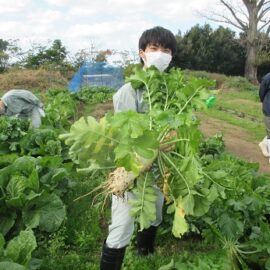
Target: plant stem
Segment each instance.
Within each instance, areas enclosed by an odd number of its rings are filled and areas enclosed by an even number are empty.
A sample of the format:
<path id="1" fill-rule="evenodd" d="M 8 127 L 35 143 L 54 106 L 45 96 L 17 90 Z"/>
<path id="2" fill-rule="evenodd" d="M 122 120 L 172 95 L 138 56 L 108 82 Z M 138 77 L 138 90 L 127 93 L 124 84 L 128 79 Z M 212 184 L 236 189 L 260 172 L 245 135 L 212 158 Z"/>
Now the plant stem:
<path id="1" fill-rule="evenodd" d="M 200 89 L 201 91 L 201 87 L 199 87 L 192 95 L 187 101 L 182 108 L 177 114 L 181 114 L 183 110 L 187 107 L 188 104 L 193 98 L 197 93 Z"/>
<path id="2" fill-rule="evenodd" d="M 161 145 L 165 145 L 170 144 L 181 141 L 191 141 L 188 139 L 176 139 L 174 140 L 168 141 L 161 143 Z"/>
<path id="3" fill-rule="evenodd" d="M 94 168 L 94 170 L 99 170 L 110 169 L 114 169 L 117 167 L 115 166 L 107 166 L 109 167 L 104 167 Z M 92 171 L 92 169 L 86 168 L 80 168 L 82 169 L 79 168 L 75 170 L 78 172 L 87 172 Z"/>
<path id="4" fill-rule="evenodd" d="M 182 174 L 171 159 L 163 152 L 161 153 L 164 158 L 169 162 L 178 174 L 183 180 L 188 190 L 188 194 L 190 194 L 190 189 L 188 184 L 186 180 Z"/>
<path id="5" fill-rule="evenodd" d="M 148 173 L 147 171 L 144 179 L 143 188 L 143 194 L 142 195 L 141 206 L 142 204 L 140 212 L 142 213 L 142 211 L 144 207 L 144 201 L 145 191 L 146 185 L 148 174 Z"/>
<path id="6" fill-rule="evenodd" d="M 152 130 L 152 118 L 151 114 L 152 108 L 152 104 L 150 90 L 148 86 L 148 85 L 151 80 L 153 75 L 152 74 L 147 84 L 144 80 L 143 82 L 146 88 L 147 93 L 148 97 L 148 102 L 149 108 L 150 118 L 149 129 Z"/>
<path id="7" fill-rule="evenodd" d="M 166 111 L 168 103 L 169 92 L 166 80 L 164 79 L 166 91 L 166 98 L 164 107 L 164 111 Z"/>
<path id="8" fill-rule="evenodd" d="M 209 175 L 202 171 L 202 174 L 210 180 L 215 184 L 221 187 L 225 188 L 229 190 L 235 190 L 233 188 L 227 187 L 218 183 L 212 179 Z"/>
<path id="9" fill-rule="evenodd" d="M 176 152 L 173 151 L 171 152 L 170 153 L 175 155 L 183 159 L 186 157 Z"/>

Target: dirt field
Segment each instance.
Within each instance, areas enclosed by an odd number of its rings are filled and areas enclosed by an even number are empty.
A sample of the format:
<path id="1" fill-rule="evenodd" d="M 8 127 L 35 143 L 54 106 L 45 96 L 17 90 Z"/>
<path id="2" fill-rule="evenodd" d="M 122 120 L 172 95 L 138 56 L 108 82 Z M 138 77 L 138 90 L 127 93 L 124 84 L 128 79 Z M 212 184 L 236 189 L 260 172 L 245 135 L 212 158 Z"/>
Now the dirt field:
<path id="1" fill-rule="evenodd" d="M 99 119 L 105 115 L 105 113 L 110 112 L 108 111 L 113 111 L 113 104 L 111 100 L 110 102 L 102 103 L 98 104 L 95 108 L 92 114 L 92 116 L 96 118 L 97 119 Z"/>
<path id="2" fill-rule="evenodd" d="M 247 161 L 256 163 L 257 161 L 260 165 L 260 172 L 270 174 L 270 165 L 268 159 L 263 156 L 259 147 L 258 146 L 258 142 L 252 142 L 249 137 L 248 133 L 243 129 L 234 125 L 231 125 L 223 121 L 208 117 L 201 122 L 201 129 L 204 135 L 207 137 L 215 135 L 219 131 L 223 132 L 226 149 L 237 156 Z"/>

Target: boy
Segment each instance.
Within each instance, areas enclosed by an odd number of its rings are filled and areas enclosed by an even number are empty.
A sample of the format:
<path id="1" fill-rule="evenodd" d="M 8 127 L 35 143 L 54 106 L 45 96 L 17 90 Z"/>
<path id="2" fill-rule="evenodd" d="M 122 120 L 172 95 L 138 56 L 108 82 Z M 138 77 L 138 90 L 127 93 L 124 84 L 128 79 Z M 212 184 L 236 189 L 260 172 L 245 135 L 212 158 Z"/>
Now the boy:
<path id="1" fill-rule="evenodd" d="M 109 227 L 109 234 L 105 242 L 103 247 L 100 268 L 102 270 L 120 270 L 124 256 L 126 246 L 128 245 L 134 230 L 134 218 L 129 216 L 130 207 L 127 200 L 135 196 L 132 192 L 126 192 L 124 200 L 112 195 L 112 223 Z M 153 65 L 162 72 L 169 66 L 172 58 L 176 51 L 176 40 L 172 32 L 162 27 L 154 27 L 154 28 L 144 31 L 139 40 L 139 56 L 144 69 Z M 132 111 L 136 111 L 143 114 L 147 109 L 143 101 L 143 90 L 134 90 L 129 82 L 119 89 L 113 97 L 114 108 L 115 112 Z M 162 209 L 164 198 L 162 193 L 156 186 L 157 196 L 156 204 L 157 214 L 156 220 L 151 227 L 142 231 L 137 233 L 137 246 L 139 255 L 147 255 L 154 252 L 154 241 L 158 225 L 162 222 Z"/>
<path id="2" fill-rule="evenodd" d="M 36 128 L 40 127 L 41 123 L 41 116 L 44 116 L 45 114 L 43 110 L 43 105 L 36 96 L 27 90 L 10 90 L 4 94 L 0 100 L 0 115 L 15 116 L 23 118 L 31 117 L 32 126 Z"/>

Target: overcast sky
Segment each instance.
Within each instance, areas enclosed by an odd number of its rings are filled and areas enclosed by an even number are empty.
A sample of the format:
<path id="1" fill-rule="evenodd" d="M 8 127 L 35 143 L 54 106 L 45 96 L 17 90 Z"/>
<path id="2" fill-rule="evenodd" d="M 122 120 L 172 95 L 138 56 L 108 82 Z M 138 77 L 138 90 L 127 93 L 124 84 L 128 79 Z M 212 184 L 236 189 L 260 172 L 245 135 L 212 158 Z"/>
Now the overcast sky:
<path id="1" fill-rule="evenodd" d="M 70 52 L 74 53 L 80 49 L 89 48 L 92 42 L 101 49 L 132 50 L 137 50 L 138 38 L 144 30 L 152 27 L 158 25 L 168 28 L 175 34 L 180 30 L 183 34 L 192 27 L 197 24 L 203 25 L 207 21 L 196 14 L 196 10 L 202 11 L 206 9 L 213 8 L 217 4 L 218 0 L 136 0 L 132 1 L 128 0 L 0 0 L 0 38 L 7 40 L 10 39 L 20 39 L 19 45 L 25 48 L 29 48 L 31 43 L 36 43 L 47 44 L 49 40 L 60 39 Z"/>

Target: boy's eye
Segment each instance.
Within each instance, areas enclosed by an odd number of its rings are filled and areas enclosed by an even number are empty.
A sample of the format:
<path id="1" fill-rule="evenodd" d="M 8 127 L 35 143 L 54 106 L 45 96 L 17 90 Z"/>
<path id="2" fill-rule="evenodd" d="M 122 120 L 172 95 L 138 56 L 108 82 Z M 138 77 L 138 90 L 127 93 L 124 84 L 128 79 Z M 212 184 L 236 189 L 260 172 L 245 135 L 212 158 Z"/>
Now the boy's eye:
<path id="1" fill-rule="evenodd" d="M 171 54 L 171 50 L 169 49 L 164 49 L 163 52 L 166 53 Z"/>

